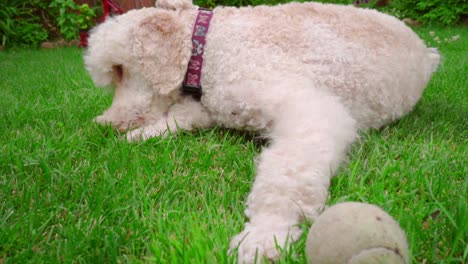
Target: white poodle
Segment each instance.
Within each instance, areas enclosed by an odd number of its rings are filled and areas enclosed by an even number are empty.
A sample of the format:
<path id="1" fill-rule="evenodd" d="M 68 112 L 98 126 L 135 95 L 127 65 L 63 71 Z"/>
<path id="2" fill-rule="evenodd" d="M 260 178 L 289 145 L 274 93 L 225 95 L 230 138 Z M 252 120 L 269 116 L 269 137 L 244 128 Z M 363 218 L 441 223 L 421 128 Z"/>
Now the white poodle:
<path id="1" fill-rule="evenodd" d="M 270 138 L 272 142 L 263 151 L 258 159 L 256 179 L 248 199 L 245 213 L 249 220 L 242 232 L 231 240 L 231 249 L 237 249 L 239 262 L 253 263 L 256 257 L 278 258 L 280 254 L 274 244 L 285 247 L 300 236 L 301 231 L 298 225 L 304 218 L 315 219 L 325 203 L 331 178 L 360 129 L 377 128 L 396 120 L 412 109 L 419 99 L 440 59 L 436 50 L 427 48 L 417 35 L 399 20 L 376 11 L 352 7 L 314 3 L 293 3 L 270 7 L 265 6 L 237 8 L 229 7 L 215 7 L 206 39 L 201 76 L 202 93 L 200 101 L 183 92 L 182 86 L 192 51 L 192 32 L 199 9 L 188 0 L 159 0 L 154 8 L 135 10 L 108 20 L 93 30 L 89 39 L 89 46 L 84 59 L 87 68 L 97 86 L 115 85 L 115 95 L 111 107 L 95 120 L 127 132 L 127 140 L 137 140 L 164 135 L 168 130 L 206 128 L 217 125 L 235 129 L 254 130 Z"/>

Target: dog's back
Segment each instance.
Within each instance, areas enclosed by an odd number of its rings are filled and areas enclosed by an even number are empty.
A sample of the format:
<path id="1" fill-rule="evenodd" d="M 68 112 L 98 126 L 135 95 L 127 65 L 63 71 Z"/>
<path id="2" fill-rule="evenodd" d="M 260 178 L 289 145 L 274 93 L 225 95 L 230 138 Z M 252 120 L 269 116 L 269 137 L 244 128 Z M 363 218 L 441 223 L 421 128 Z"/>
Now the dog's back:
<path id="1" fill-rule="evenodd" d="M 419 99 L 440 59 L 438 53 L 432 49 L 428 49 L 415 33 L 402 22 L 393 17 L 375 11 L 347 6 L 330 5 L 315 3 L 292 3 L 273 7 L 262 6 L 239 8 L 216 8 L 205 51 L 207 76 L 205 80 L 207 88 L 219 86 L 219 82 L 225 82 L 227 77 L 232 82 L 238 78 L 247 79 L 267 79 L 273 75 L 290 76 L 307 76 L 311 88 L 326 90 L 338 95 L 351 112 L 362 128 L 369 127 L 379 127 L 400 117 L 411 110 Z"/>

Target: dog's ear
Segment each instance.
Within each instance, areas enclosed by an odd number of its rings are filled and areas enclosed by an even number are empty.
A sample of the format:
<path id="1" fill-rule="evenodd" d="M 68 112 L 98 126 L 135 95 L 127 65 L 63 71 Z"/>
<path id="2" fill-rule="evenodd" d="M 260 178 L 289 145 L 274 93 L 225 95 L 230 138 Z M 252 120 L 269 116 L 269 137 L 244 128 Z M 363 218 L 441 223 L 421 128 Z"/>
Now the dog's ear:
<path id="1" fill-rule="evenodd" d="M 157 10 L 154 15 L 143 20 L 138 29 L 133 32 L 132 45 L 133 52 L 142 68 L 142 72 L 145 77 L 159 94 L 166 95 L 181 87 L 186 72 L 189 59 L 190 59 L 192 46 L 191 43 L 191 30 L 185 26 L 182 20 L 178 15 L 171 11 L 165 10 Z"/>
<path id="2" fill-rule="evenodd" d="M 175 10 L 188 9 L 195 8 L 195 6 L 193 5 L 191 0 L 157 0 L 155 4 L 155 6 L 159 8 L 171 10 Z"/>

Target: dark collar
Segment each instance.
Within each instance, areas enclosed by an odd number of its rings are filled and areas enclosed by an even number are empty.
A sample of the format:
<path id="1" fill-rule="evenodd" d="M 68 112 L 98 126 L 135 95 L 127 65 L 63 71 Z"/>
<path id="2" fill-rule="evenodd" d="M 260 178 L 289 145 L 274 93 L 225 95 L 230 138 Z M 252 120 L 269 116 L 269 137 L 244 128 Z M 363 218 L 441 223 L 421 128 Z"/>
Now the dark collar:
<path id="1" fill-rule="evenodd" d="M 190 59 L 185 77 L 182 88 L 184 92 L 191 94 L 195 96 L 200 97 L 202 93 L 201 80 L 201 74 L 203 63 L 203 57 L 204 49 L 206 41 L 206 35 L 208 31 L 211 19 L 213 15 L 212 11 L 208 9 L 200 8 L 197 16 L 193 30 L 192 39 L 192 54 Z"/>

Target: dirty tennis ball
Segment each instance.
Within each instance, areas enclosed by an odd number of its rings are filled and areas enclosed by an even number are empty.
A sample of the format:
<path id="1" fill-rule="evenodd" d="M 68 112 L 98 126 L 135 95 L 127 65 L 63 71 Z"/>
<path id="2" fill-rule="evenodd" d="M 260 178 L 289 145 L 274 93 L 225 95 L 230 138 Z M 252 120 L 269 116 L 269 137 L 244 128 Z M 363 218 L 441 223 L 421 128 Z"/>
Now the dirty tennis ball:
<path id="1" fill-rule="evenodd" d="M 332 206 L 321 214 L 313 224 L 308 235 L 306 245 L 306 251 L 309 263 L 318 264 L 409 264 L 408 251 L 408 247 L 405 234 L 398 224 L 393 218 L 380 208 L 374 205 L 355 202 L 346 202 Z"/>

